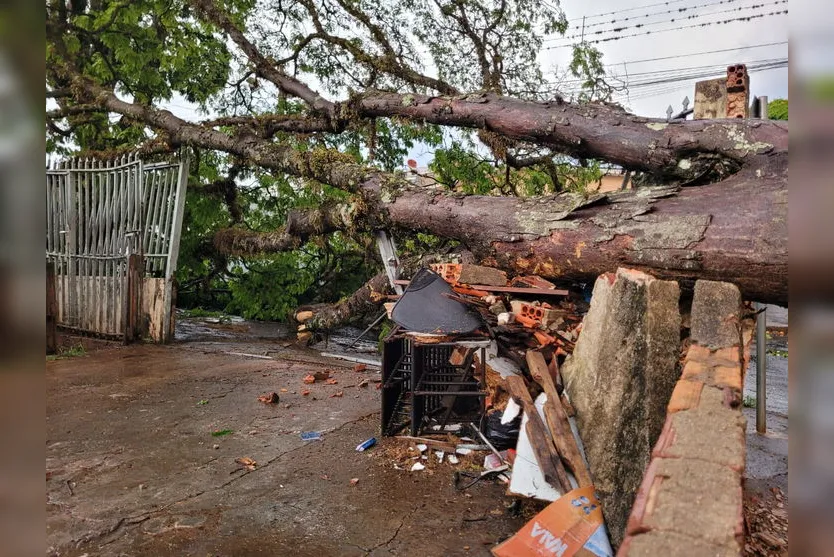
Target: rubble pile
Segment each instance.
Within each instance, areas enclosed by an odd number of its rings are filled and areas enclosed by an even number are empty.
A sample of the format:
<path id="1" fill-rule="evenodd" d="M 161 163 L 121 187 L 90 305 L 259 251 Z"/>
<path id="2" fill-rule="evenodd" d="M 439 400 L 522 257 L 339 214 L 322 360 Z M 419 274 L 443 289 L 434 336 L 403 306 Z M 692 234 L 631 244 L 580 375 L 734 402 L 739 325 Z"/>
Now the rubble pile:
<path id="1" fill-rule="evenodd" d="M 504 353 L 523 367 L 526 350 L 532 348 L 552 347 L 553 352 L 562 355 L 572 352 L 576 339 L 581 328 L 582 317 L 589 307 L 586 301 L 564 289 L 557 289 L 556 285 L 538 276 L 518 276 L 508 280 L 504 272 L 493 268 L 468 264 L 437 264 L 429 266 L 448 283 L 456 294 L 455 299 L 473 308 L 483 319 L 488 333 L 495 338 Z M 394 303 L 388 303 L 387 308 L 393 308 Z"/>
<path id="2" fill-rule="evenodd" d="M 463 264 L 440 264 L 418 271 L 395 303 L 385 304 L 389 317 L 397 326 L 384 341 L 382 369 L 382 434 L 399 437 L 406 443 L 394 466 L 413 472 L 422 472 L 437 454 L 451 454 L 475 461 L 475 474 L 456 469 L 456 485 L 468 486 L 486 479 L 506 482 L 508 494 L 552 503 L 540 514 L 541 521 L 552 521 L 553 532 L 562 532 L 560 539 L 571 540 L 574 552 L 583 548 L 592 555 L 613 555 L 570 404 L 559 369 L 562 362 L 574 349 L 588 303 L 576 292 L 571 292 L 537 276 L 520 276 L 509 279 L 503 271 L 483 266 Z M 521 533 L 492 551 L 497 555 L 517 555 L 525 534 Z M 467 472 L 467 479 L 457 477 Z"/>
<path id="3" fill-rule="evenodd" d="M 778 557 L 788 554 L 788 521 L 787 502 L 781 488 L 772 487 L 769 495 L 760 496 L 754 496 L 745 501 L 744 512 L 744 518 L 747 535 L 744 550 L 744 557 Z"/>

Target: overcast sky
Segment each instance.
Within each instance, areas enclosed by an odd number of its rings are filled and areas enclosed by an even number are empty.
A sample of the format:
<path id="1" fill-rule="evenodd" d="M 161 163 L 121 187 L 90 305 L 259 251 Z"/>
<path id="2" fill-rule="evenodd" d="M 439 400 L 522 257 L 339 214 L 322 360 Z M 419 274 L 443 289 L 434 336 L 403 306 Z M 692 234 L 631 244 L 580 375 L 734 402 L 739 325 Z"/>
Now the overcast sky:
<path id="1" fill-rule="evenodd" d="M 592 2 L 585 0 L 562 0 L 561 5 L 572 25 L 581 26 L 582 17 L 611 12 L 619 12 L 602 17 L 587 17 L 586 22 L 586 37 L 593 37 L 590 31 L 609 30 L 616 25 L 609 23 L 613 18 L 619 20 L 618 26 L 647 24 L 643 29 L 624 29 L 618 35 L 627 35 L 653 30 L 651 34 L 595 44 L 603 52 L 605 65 L 619 74 L 629 73 L 633 80 L 641 79 L 633 74 L 652 71 L 679 71 L 683 68 L 715 66 L 713 77 L 722 77 L 722 68 L 735 63 L 748 63 L 767 59 L 788 58 L 788 44 L 708 54 L 697 53 L 788 41 L 788 15 L 784 14 L 741 22 L 661 32 L 665 29 L 788 9 L 788 4 L 775 4 L 773 0 L 732 0 L 718 5 L 719 0 L 702 0 L 670 1 L 664 6 L 660 0 L 599 0 Z M 701 77 L 686 81 L 631 89 L 629 97 L 623 96 L 616 99 L 637 114 L 662 118 L 669 104 L 678 110 L 684 97 L 693 98 L 695 82 L 706 78 Z M 751 95 L 767 95 L 770 99 L 788 96 L 788 69 L 782 68 L 750 73 Z M 546 69 L 554 64 L 564 67 L 570 62 L 570 48 L 554 48 L 543 52 L 541 56 Z M 754 4 L 767 4 L 761 8 L 718 13 Z M 683 56 L 679 58 L 646 62 L 628 63 L 634 61 L 671 56 Z M 657 13 L 676 9 L 687 6 L 687 11 L 676 14 Z M 690 20 L 679 19 L 689 15 L 703 16 Z M 566 44 L 565 39 L 548 43 L 552 45 Z M 578 30 L 572 27 L 565 35 L 574 35 Z M 647 13 L 656 14 L 649 17 L 640 17 Z M 672 17 L 679 20 L 671 23 Z"/>

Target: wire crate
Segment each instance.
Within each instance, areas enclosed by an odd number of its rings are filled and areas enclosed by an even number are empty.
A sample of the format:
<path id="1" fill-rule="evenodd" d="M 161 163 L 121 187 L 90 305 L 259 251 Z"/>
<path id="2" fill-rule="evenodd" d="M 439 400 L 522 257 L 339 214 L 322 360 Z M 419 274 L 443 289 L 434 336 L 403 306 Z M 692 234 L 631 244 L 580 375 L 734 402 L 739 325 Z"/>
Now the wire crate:
<path id="1" fill-rule="evenodd" d="M 382 385 L 382 435 L 393 436 L 408 426 L 412 435 L 416 436 L 426 429 L 439 426 L 440 432 L 448 423 L 480 422 L 484 416 L 486 392 L 485 369 L 485 350 L 483 346 L 475 347 L 460 365 L 450 363 L 453 351 L 462 344 L 458 342 L 422 343 L 416 338 L 395 329 L 385 340 L 383 350 Z M 478 365 L 473 364 L 475 350 L 481 351 Z"/>

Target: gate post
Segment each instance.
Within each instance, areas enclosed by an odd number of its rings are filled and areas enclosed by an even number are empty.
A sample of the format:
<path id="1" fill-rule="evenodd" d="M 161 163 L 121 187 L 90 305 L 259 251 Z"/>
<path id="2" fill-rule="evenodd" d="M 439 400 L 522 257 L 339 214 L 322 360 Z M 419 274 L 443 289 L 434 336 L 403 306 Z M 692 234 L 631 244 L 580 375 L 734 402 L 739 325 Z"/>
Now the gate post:
<path id="1" fill-rule="evenodd" d="M 53 261 L 47 261 L 46 266 L 46 354 L 54 354 L 57 350 L 57 336 L 56 332 L 57 324 L 57 306 L 55 280 L 55 266 Z"/>
<path id="2" fill-rule="evenodd" d="M 133 342 L 139 337 L 140 331 L 141 315 L 142 307 L 141 300 L 143 268 L 143 259 L 141 254 L 128 254 L 127 281 L 125 311 L 124 321 L 125 325 L 124 342 L 126 344 Z"/>
<path id="3" fill-rule="evenodd" d="M 174 335 L 174 320 L 173 313 L 174 295 L 173 290 L 174 284 L 174 274 L 177 264 L 186 195 L 187 184 L 189 172 L 189 159 L 187 150 L 183 150 L 181 157 L 172 219 L 171 236 L 165 270 L 163 301 L 162 343 L 172 342 Z"/>

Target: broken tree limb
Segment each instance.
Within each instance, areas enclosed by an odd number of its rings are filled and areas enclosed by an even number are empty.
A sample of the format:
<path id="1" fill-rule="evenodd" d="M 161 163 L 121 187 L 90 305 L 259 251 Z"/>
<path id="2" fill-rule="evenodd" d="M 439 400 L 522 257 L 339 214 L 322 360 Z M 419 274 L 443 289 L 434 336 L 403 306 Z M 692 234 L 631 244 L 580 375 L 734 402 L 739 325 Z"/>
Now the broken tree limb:
<path id="1" fill-rule="evenodd" d="M 353 222 L 431 233 L 463 242 L 485 265 L 493 265 L 512 274 L 537 274 L 547 279 L 586 281 L 620 266 L 639 268 L 659 278 L 694 284 L 696 278 L 736 283 L 747 299 L 784 305 L 788 303 L 787 254 L 787 125 L 773 123 L 729 120 L 666 124 L 622 114 L 622 121 L 598 108 L 569 105 L 563 106 L 570 125 L 554 133 L 571 135 L 578 145 L 590 145 L 586 155 L 673 175 L 675 182 L 693 187 L 659 186 L 607 194 L 584 195 L 569 193 L 533 199 L 487 196 L 452 196 L 440 189 L 415 187 L 405 177 L 356 164 L 348 155 L 319 148 L 302 153 L 292 147 L 236 133 L 232 135 L 183 120 L 168 111 L 121 100 L 114 93 L 64 67 L 55 70 L 73 85 L 80 102 L 96 103 L 110 111 L 144 123 L 165 134 L 172 146 L 186 144 L 236 155 L 255 165 L 297 177 L 313 179 L 361 196 L 361 202 L 349 203 L 344 209 L 353 209 Z M 487 103 L 469 102 L 470 110 L 497 110 L 506 99 L 486 99 Z M 523 110 L 543 110 L 534 103 L 514 101 L 512 111 L 520 122 Z M 463 112 L 448 125 L 466 125 L 467 111 Z M 619 148 L 617 138 L 628 137 L 636 143 Z M 719 155 L 715 166 L 706 165 L 712 155 Z M 622 125 L 629 129 L 625 136 L 616 131 Z"/>
<path id="2" fill-rule="evenodd" d="M 385 295 L 389 290 L 388 276 L 383 272 L 374 276 L 353 294 L 347 298 L 335 304 L 314 307 L 309 310 L 300 307 L 301 311 L 313 311 L 314 315 L 305 321 L 308 330 L 329 330 L 340 324 L 344 323 L 354 316 L 369 313 L 376 310 L 385 299 Z"/>
<path id="3" fill-rule="evenodd" d="M 676 280 L 691 287 L 698 278 L 736 283 L 747 299 L 787 305 L 788 301 L 787 196 L 786 156 L 770 159 L 767 168 L 742 171 L 721 182 L 693 187 L 643 187 L 628 191 L 587 197 L 568 193 L 536 199 L 470 196 L 461 199 L 407 188 L 385 207 L 389 221 L 405 228 L 423 230 L 462 241 L 478 256 L 482 264 L 494 265 L 513 274 L 535 274 L 547 279 L 590 281 L 621 266 L 639 269 L 665 280 Z"/>
<path id="4" fill-rule="evenodd" d="M 561 457 L 576 478 L 579 488 L 594 484 L 591 476 L 583 460 L 558 393 L 543 356 L 539 351 L 527 350 L 526 358 L 531 375 L 543 388 L 547 396 L 547 400 L 544 407 L 545 415 L 552 437 Z"/>
<path id="5" fill-rule="evenodd" d="M 563 494 L 569 492 L 572 487 L 551 436 L 547 434 L 547 430 L 528 391 L 523 378 L 517 375 L 511 375 L 505 378 L 505 383 L 512 397 L 519 402 L 528 418 L 527 433 L 537 461 L 547 482 L 558 489 Z"/>

